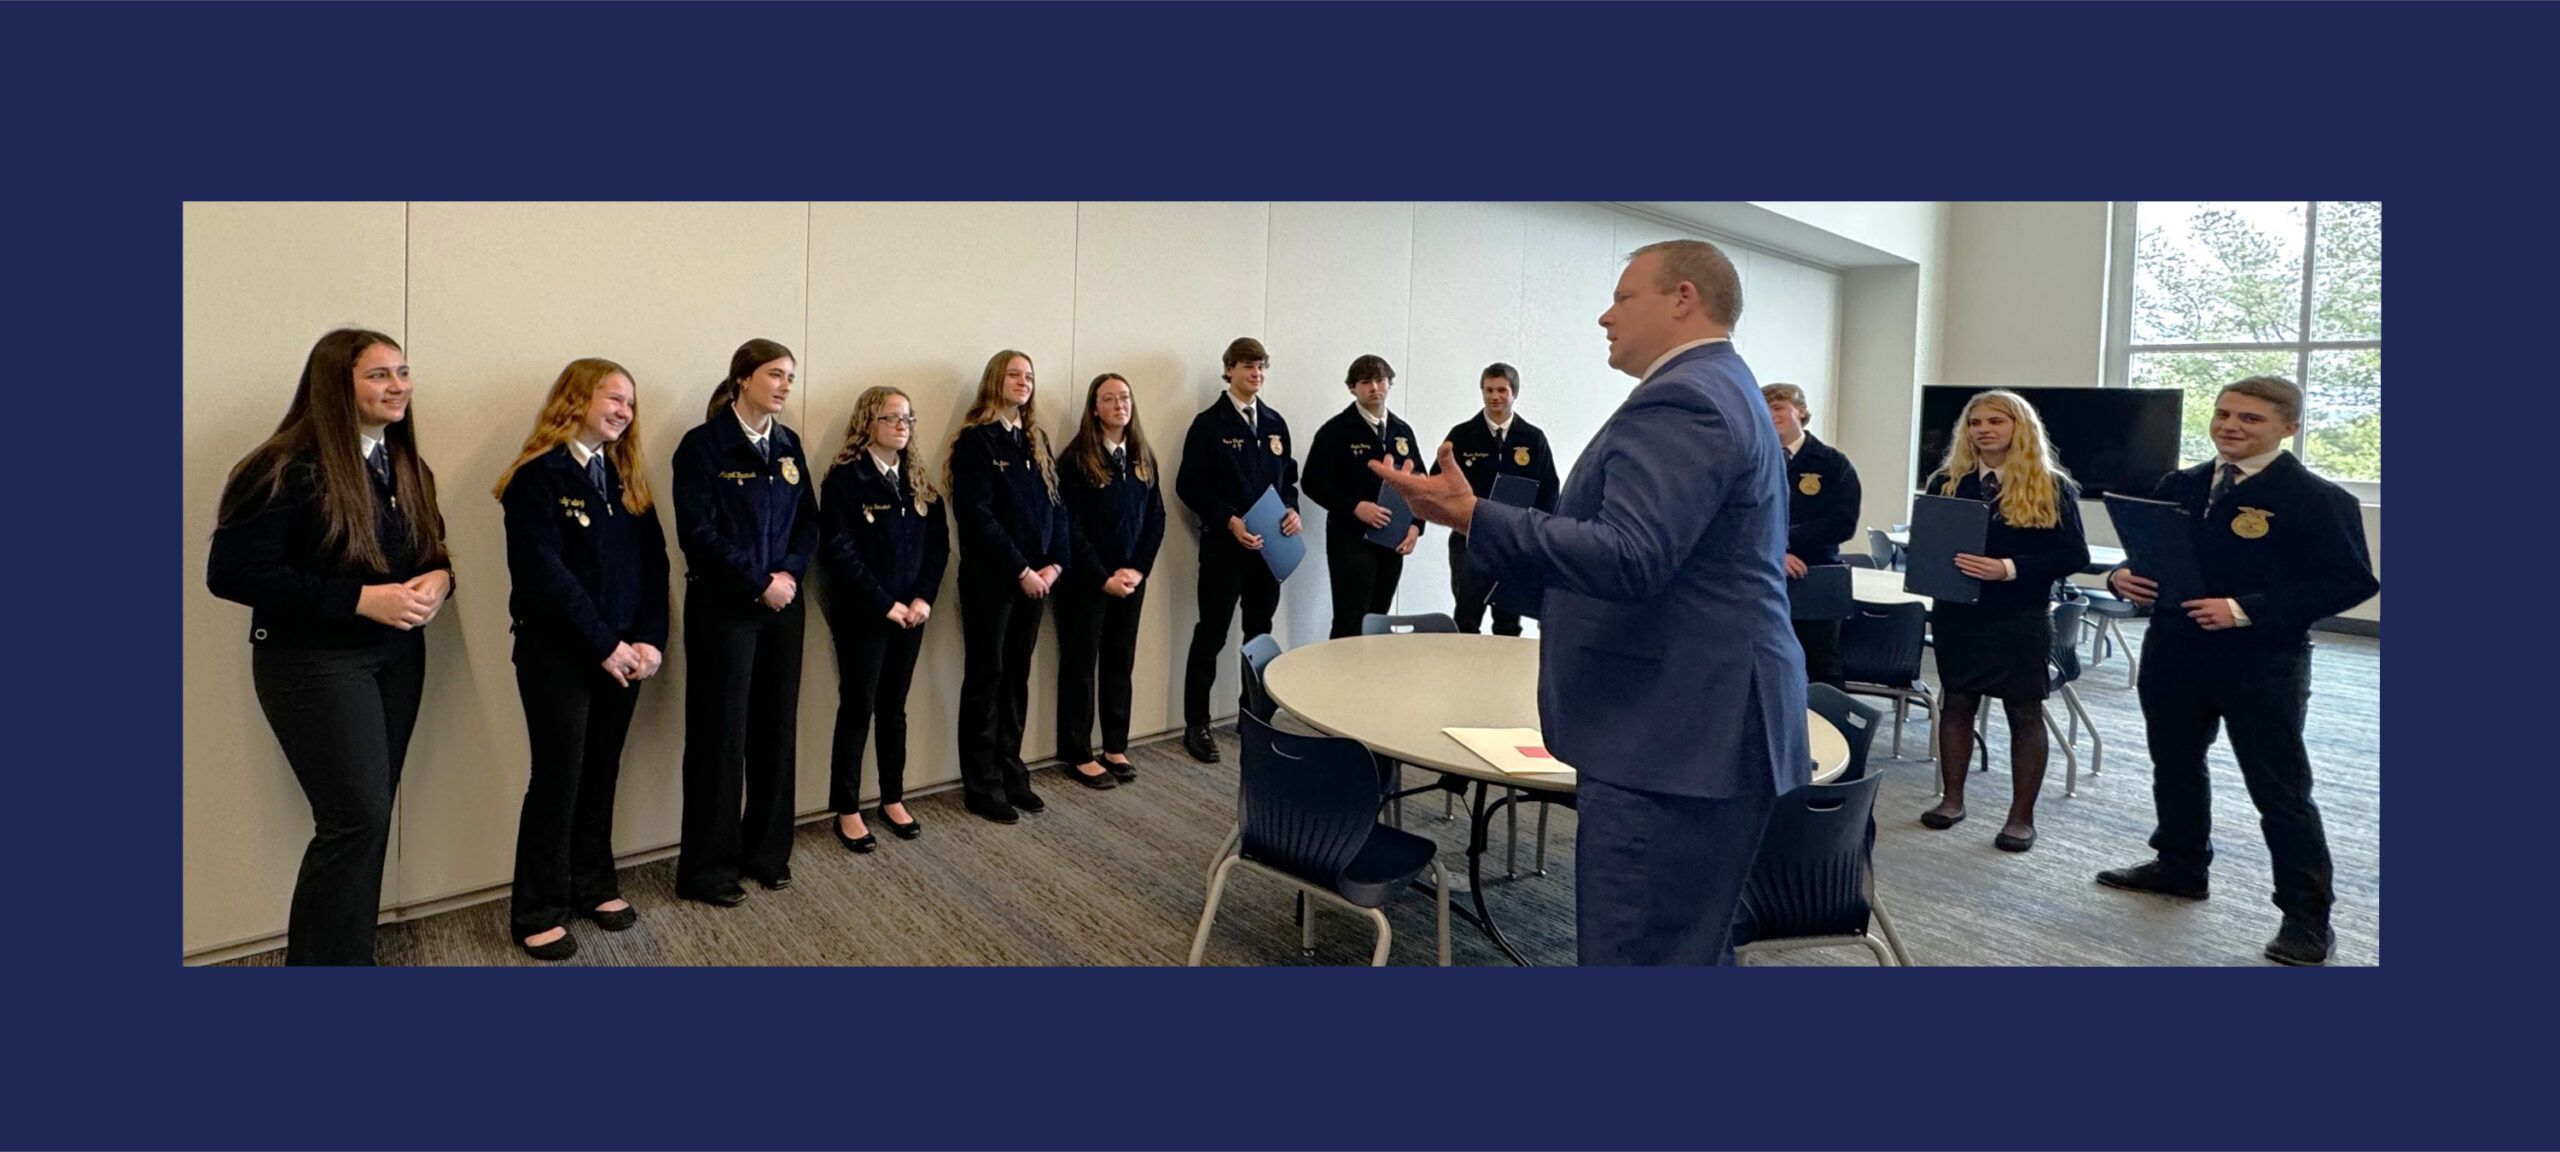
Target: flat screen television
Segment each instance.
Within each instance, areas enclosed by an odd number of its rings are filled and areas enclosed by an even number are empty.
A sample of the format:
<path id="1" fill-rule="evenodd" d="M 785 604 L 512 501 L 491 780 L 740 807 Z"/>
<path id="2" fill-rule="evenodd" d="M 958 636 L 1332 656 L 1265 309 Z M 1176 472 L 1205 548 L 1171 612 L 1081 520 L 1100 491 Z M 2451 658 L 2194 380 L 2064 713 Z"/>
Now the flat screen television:
<path id="1" fill-rule="evenodd" d="M 2161 475 L 2179 467 L 2182 392 L 2173 388 L 2030 387 L 2013 389 L 2039 412 L 2059 461 L 2081 486 L 2083 499 L 2095 500 L 2109 491 L 2147 498 Z M 1949 438 L 1969 399 L 1985 389 L 1973 386 L 1929 386 L 1924 389 L 1915 488 L 1936 470 L 1949 447 Z"/>

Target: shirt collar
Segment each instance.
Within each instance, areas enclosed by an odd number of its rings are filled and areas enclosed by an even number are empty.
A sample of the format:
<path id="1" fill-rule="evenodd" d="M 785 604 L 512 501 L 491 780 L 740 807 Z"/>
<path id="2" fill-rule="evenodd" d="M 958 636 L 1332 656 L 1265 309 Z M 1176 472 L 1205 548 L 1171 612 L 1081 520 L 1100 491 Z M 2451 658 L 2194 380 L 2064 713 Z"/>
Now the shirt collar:
<path id="1" fill-rule="evenodd" d="M 2242 479 L 2253 477 L 2271 464 L 2277 456 L 2283 453 L 2284 448 L 2280 446 L 2265 453 L 2242 459 L 2234 460 L 2217 453 L 2214 470 L 2218 474 L 2223 464 L 2238 464 Z"/>
<path id="2" fill-rule="evenodd" d="M 759 432 L 749 425 L 743 417 L 738 417 L 733 405 L 732 413 L 737 419 L 743 433 L 751 445 L 763 440 L 769 436 L 774 426 L 774 422 L 770 418 L 766 422 L 764 432 Z"/>
<path id="3" fill-rule="evenodd" d="M 590 450 L 580 441 L 573 438 L 565 444 L 581 469 L 587 467 L 595 452 Z"/>
<path id="4" fill-rule="evenodd" d="M 1247 415 L 1258 407 L 1258 393 L 1254 401 L 1238 403 L 1232 391 L 1225 393 L 1225 397 L 1240 415 L 1252 419 Z"/>
<path id="5" fill-rule="evenodd" d="M 1729 343 L 1731 338 L 1719 336 L 1694 340 L 1677 346 L 1665 352 L 1648 367 L 1642 378 L 1648 380 L 1661 370 L 1663 366 L 1676 357 L 1690 350 L 1709 344 L 1721 342 Z"/>
<path id="6" fill-rule="evenodd" d="M 1512 420 L 1507 420 L 1499 422 L 1494 421 L 1488 413 L 1483 417 L 1488 428 L 1497 435 L 1507 434 L 1507 429 Z M 1516 420 L 1516 409 L 1512 418 Z"/>
<path id="7" fill-rule="evenodd" d="M 894 478 L 898 471 L 898 458 L 893 454 L 885 457 L 876 445 L 868 445 L 865 449 L 878 471 L 885 477 Z"/>
<path id="8" fill-rule="evenodd" d="M 360 444 L 360 460 L 369 462 L 376 447 L 384 443 L 382 439 L 366 435 L 360 432 L 359 436 Z"/>
<path id="9" fill-rule="evenodd" d="M 1784 446 L 1786 452 L 1791 459 L 1796 455 L 1802 446 L 1808 442 L 1810 433 L 1800 432 L 1796 439 Z"/>
<path id="10" fill-rule="evenodd" d="M 1375 433 L 1383 434 L 1387 421 L 1387 415 L 1382 415 L 1372 418 L 1367 411 L 1355 401 L 1352 407 Z"/>

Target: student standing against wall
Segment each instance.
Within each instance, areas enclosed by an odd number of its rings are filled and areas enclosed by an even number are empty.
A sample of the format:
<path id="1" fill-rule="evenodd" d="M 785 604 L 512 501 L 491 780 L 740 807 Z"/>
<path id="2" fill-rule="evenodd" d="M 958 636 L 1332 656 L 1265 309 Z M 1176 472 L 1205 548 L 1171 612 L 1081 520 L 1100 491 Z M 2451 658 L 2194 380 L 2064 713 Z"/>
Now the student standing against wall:
<path id="1" fill-rule="evenodd" d="M 1210 698 L 1229 625 L 1241 601 L 1247 637 L 1270 633 L 1279 600 L 1279 583 L 1258 554 L 1263 538 L 1247 530 L 1243 517 L 1266 489 L 1274 488 L 1286 510 L 1280 526 L 1283 535 L 1299 534 L 1297 471 L 1288 427 L 1280 415 L 1258 399 L 1269 364 L 1266 348 L 1255 338 L 1238 337 L 1222 353 L 1223 394 L 1191 421 L 1176 481 L 1177 495 L 1199 518 L 1201 534 L 1197 621 L 1188 652 L 1184 685 L 1184 748 L 1196 761 L 1217 762 L 1220 753 L 1209 731 Z"/>
<path id="2" fill-rule="evenodd" d="M 1425 524 L 1413 520 L 1397 546 L 1389 548 L 1366 539 L 1365 532 L 1389 524 L 1392 514 L 1378 502 L 1382 481 L 1366 467 L 1370 460 L 1382 460 L 1397 468 L 1428 464 L 1416 454 L 1413 428 L 1387 410 L 1386 400 L 1394 381 L 1394 370 L 1381 356 L 1363 355 L 1351 362 L 1345 382 L 1355 401 L 1319 428 L 1311 443 L 1305 475 L 1305 493 L 1329 512 L 1326 533 L 1327 570 L 1331 583 L 1332 639 L 1360 635 L 1364 615 L 1390 612 L 1405 558 L 1413 550 Z"/>
<path id="3" fill-rule="evenodd" d="M 1037 425 L 1035 365 L 1026 354 L 1006 349 L 991 357 L 950 451 L 949 480 L 961 540 L 960 590 L 964 647 L 964 673 L 958 720 L 959 755 L 967 810 L 998 824 L 1015 824 L 1019 811 L 1044 812 L 1046 803 L 1032 790 L 1021 750 L 1027 716 L 1029 673 L 1044 604 L 1072 556 L 1068 514 L 1060 499 L 1053 458 L 1045 432 Z"/>
<path id="4" fill-rule="evenodd" d="M 639 916 L 619 894 L 612 847 L 612 821 L 621 755 L 642 682 L 660 670 L 669 626 L 669 564 L 663 532 L 640 458 L 635 384 L 626 370 L 608 359 L 572 361 L 557 377 L 521 450 L 495 484 L 506 528 L 514 665 L 531 747 L 530 777 L 520 816 L 511 899 L 511 935 L 536 960 L 563 960 L 576 953 L 569 922 L 583 916 L 611 932 L 629 928 Z"/>
<path id="5" fill-rule="evenodd" d="M 208 563 L 207 585 L 216 596 L 251 606 L 254 692 L 312 808 L 315 828 L 296 879 L 288 925 L 287 964 L 370 965 L 392 808 L 422 693 L 426 657 L 422 628 L 437 615 L 454 587 L 432 474 L 418 454 L 408 368 L 398 343 L 377 331 L 344 328 L 325 335 L 311 348 L 293 399 L 277 431 L 236 465 L 226 481 Z"/>
<path id="6" fill-rule="evenodd" d="M 805 626 L 800 586 L 820 543 L 815 490 L 797 434 L 778 420 L 796 380 L 796 361 L 787 346 L 757 338 L 739 346 L 707 406 L 705 422 L 684 435 L 674 457 L 677 532 L 687 561 L 686 617 L 687 693 L 681 834 L 676 883 L 677 895 L 726 907 L 744 902 L 743 876 L 773 890 L 789 887 L 798 701 Z"/>
<path id="7" fill-rule="evenodd" d="M 1920 818 L 1927 828 L 1944 830 L 1965 819 L 1964 790 L 1971 759 L 1976 711 L 1985 695 L 2002 701 L 2010 730 L 2013 797 L 2006 821 L 1993 843 L 2004 851 L 2025 852 L 2035 843 L 2034 810 L 2049 753 L 2042 704 L 2049 691 L 2052 646 L 2051 600 L 2053 584 L 2087 565 L 2089 557 L 2078 509 L 2079 489 L 2057 463 L 2037 412 L 2019 394 L 1997 388 L 1974 396 L 1956 423 L 1947 457 L 1922 488 L 1932 494 L 1981 501 L 1992 506 L 1985 555 L 1956 554 L 1958 570 L 1983 582 L 1979 600 L 1971 605 L 1940 599 L 1932 608 L 1932 632 L 1942 698 L 1936 726 L 1943 797 Z"/>
<path id="8" fill-rule="evenodd" d="M 866 854 L 877 845 L 859 810 L 859 777 L 866 732 L 875 725 L 880 817 L 900 839 L 920 836 L 920 825 L 903 804 L 903 779 L 907 753 L 907 699 L 924 634 L 947 564 L 949 541 L 943 502 L 912 442 L 915 422 L 910 399 L 896 387 L 874 386 L 858 396 L 844 442 L 826 477 L 821 498 L 821 565 L 828 579 L 821 601 L 834 639 L 840 692 L 830 762 L 830 809 L 836 814 L 835 835 L 848 850 Z"/>
<path id="9" fill-rule="evenodd" d="M 2332 866 L 2302 734 L 2310 691 L 2309 627 L 2378 593 L 2356 497 L 2310 471 L 2282 447 L 2299 428 L 2303 391 L 2290 380 L 2268 376 L 2237 380 L 2218 396 L 2210 426 L 2217 457 L 2161 479 L 2152 498 L 2179 503 L 2195 518 L 2196 550 L 2205 587 L 2176 605 L 2157 605 L 2144 640 L 2139 687 L 2154 770 L 2156 860 L 2098 874 L 2107 886 L 2194 899 L 2205 898 L 2212 857 L 2206 756 L 2218 725 L 2227 725 L 2234 753 L 2268 842 L 2282 924 L 2264 954 L 2282 964 L 2324 964 L 2331 949 Z M 2121 566 L 2109 575 L 2112 588 L 2138 603 L 2152 604 L 2161 590 L 2153 579 Z"/>
<path id="10" fill-rule="evenodd" d="M 1453 457 L 1477 498 L 1489 498 L 1498 475 L 1518 475 L 1535 481 L 1538 487 L 1532 505 L 1537 511 L 1554 512 L 1560 485 L 1558 470 L 1545 433 L 1515 413 L 1521 382 L 1516 368 L 1498 361 L 1485 368 L 1479 381 L 1483 407 L 1479 415 L 1453 427 L 1443 440 L 1453 449 Z M 1457 626 L 1462 633 L 1480 632 L 1494 582 L 1470 571 L 1466 562 L 1467 536 L 1453 531 L 1448 547 Z M 1494 633 L 1518 637 L 1523 631 L 1520 614 L 1497 607 L 1492 611 Z"/>
<path id="11" fill-rule="evenodd" d="M 1127 756 L 1137 636 L 1149 576 L 1164 534 L 1165 512 L 1157 463 L 1145 436 L 1129 381 L 1109 372 L 1092 381 L 1078 432 L 1065 449 L 1058 471 L 1078 548 L 1078 563 L 1056 590 L 1060 663 L 1057 709 L 1058 754 L 1076 781 L 1097 789 L 1136 778 Z M 1098 759 L 1091 744 L 1098 696 L 1102 745 Z"/>
<path id="12" fill-rule="evenodd" d="M 1863 494 L 1857 473 L 1845 454 L 1814 437 L 1805 426 L 1810 413 L 1802 390 L 1793 384 L 1775 383 L 1761 387 L 1773 424 L 1788 455 L 1789 527 L 1785 566 L 1788 580 L 1803 579 L 1808 567 L 1841 564 L 1837 547 L 1855 534 Z M 1793 628 L 1804 651 L 1809 681 L 1846 687 L 1838 650 L 1841 621 L 1796 619 Z"/>

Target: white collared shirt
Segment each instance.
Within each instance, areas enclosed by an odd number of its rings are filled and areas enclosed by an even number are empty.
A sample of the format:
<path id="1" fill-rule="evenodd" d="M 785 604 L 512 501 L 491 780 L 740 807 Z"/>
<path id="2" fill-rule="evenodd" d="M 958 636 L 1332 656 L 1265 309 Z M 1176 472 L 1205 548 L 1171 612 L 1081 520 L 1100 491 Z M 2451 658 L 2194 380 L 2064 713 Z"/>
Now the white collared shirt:
<path id="1" fill-rule="evenodd" d="M 748 424 L 743 417 L 738 417 L 739 424 L 751 447 L 763 451 L 762 444 L 769 438 L 773 425 L 772 419 L 768 417 L 765 422 L 765 430 L 760 432 Z M 737 415 L 733 405 L 733 416 Z"/>
<path id="2" fill-rule="evenodd" d="M 1355 403 L 1353 407 L 1371 428 L 1374 436 L 1384 437 L 1387 420 L 1384 414 L 1373 418 L 1365 408 Z"/>
<path id="3" fill-rule="evenodd" d="M 1507 443 L 1507 431 L 1509 426 L 1516 418 L 1516 410 L 1512 420 L 1507 420 L 1497 423 L 1487 413 L 1484 417 L 1485 423 L 1498 442 Z"/>
<path id="4" fill-rule="evenodd" d="M 1800 431 L 1795 440 L 1783 446 L 1790 460 L 1796 455 L 1807 439 L 1807 434 Z"/>
<path id="5" fill-rule="evenodd" d="M 1641 378 L 1649 381 L 1669 361 L 1687 351 L 1708 344 L 1719 342 L 1731 342 L 1729 337 L 1719 336 L 1690 341 L 1677 346 L 1665 352 L 1650 365 Z"/>
<path id="6" fill-rule="evenodd" d="M 365 435 L 360 432 L 360 460 L 367 462 L 368 467 L 375 449 L 385 443 L 382 439 Z"/>
<path id="7" fill-rule="evenodd" d="M 2017 574 L 2014 560 L 2007 558 L 1999 558 L 2004 570 L 2003 581 L 2011 581 L 2016 579 Z M 1995 476 L 1997 470 L 1988 464 L 1977 461 L 1976 476 L 1987 480 Z"/>
<path id="8" fill-rule="evenodd" d="M 574 438 L 566 443 L 580 469 L 586 468 L 592 458 L 596 453 L 578 440 Z"/>
<path id="9" fill-rule="evenodd" d="M 876 445 L 865 448 L 877 471 L 894 486 L 898 479 L 898 457 L 893 454 L 884 456 Z"/>
<path id="10" fill-rule="evenodd" d="M 1247 424 L 1249 429 L 1258 432 L 1258 393 L 1255 401 L 1242 403 L 1236 402 L 1234 392 L 1230 391 L 1225 395 L 1230 402 Z"/>

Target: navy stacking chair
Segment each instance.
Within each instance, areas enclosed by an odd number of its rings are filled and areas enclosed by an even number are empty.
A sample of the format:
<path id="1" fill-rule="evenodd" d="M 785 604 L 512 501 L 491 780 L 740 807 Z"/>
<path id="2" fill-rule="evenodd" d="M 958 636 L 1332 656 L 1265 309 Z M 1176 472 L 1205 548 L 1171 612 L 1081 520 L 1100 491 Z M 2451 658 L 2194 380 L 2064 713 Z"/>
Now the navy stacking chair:
<path id="1" fill-rule="evenodd" d="M 1859 603 L 1842 623 L 1839 654 L 1850 695 L 1886 697 L 1896 700 L 1893 753 L 1899 759 L 1903 725 L 1910 706 L 1916 703 L 1928 711 L 1934 724 L 1937 715 L 1935 695 L 1921 676 L 1922 651 L 1926 633 L 1926 608 L 1914 601 L 1887 605 Z M 1934 760 L 1934 749 L 1921 760 Z"/>
<path id="2" fill-rule="evenodd" d="M 1874 888 L 1872 808 L 1882 777 L 1870 774 L 1854 781 L 1809 785 L 1778 797 L 1736 911 L 1732 940 L 1738 957 L 1780 950 L 1850 945 L 1866 946 L 1881 965 L 1910 965 L 1910 958 Z"/>

